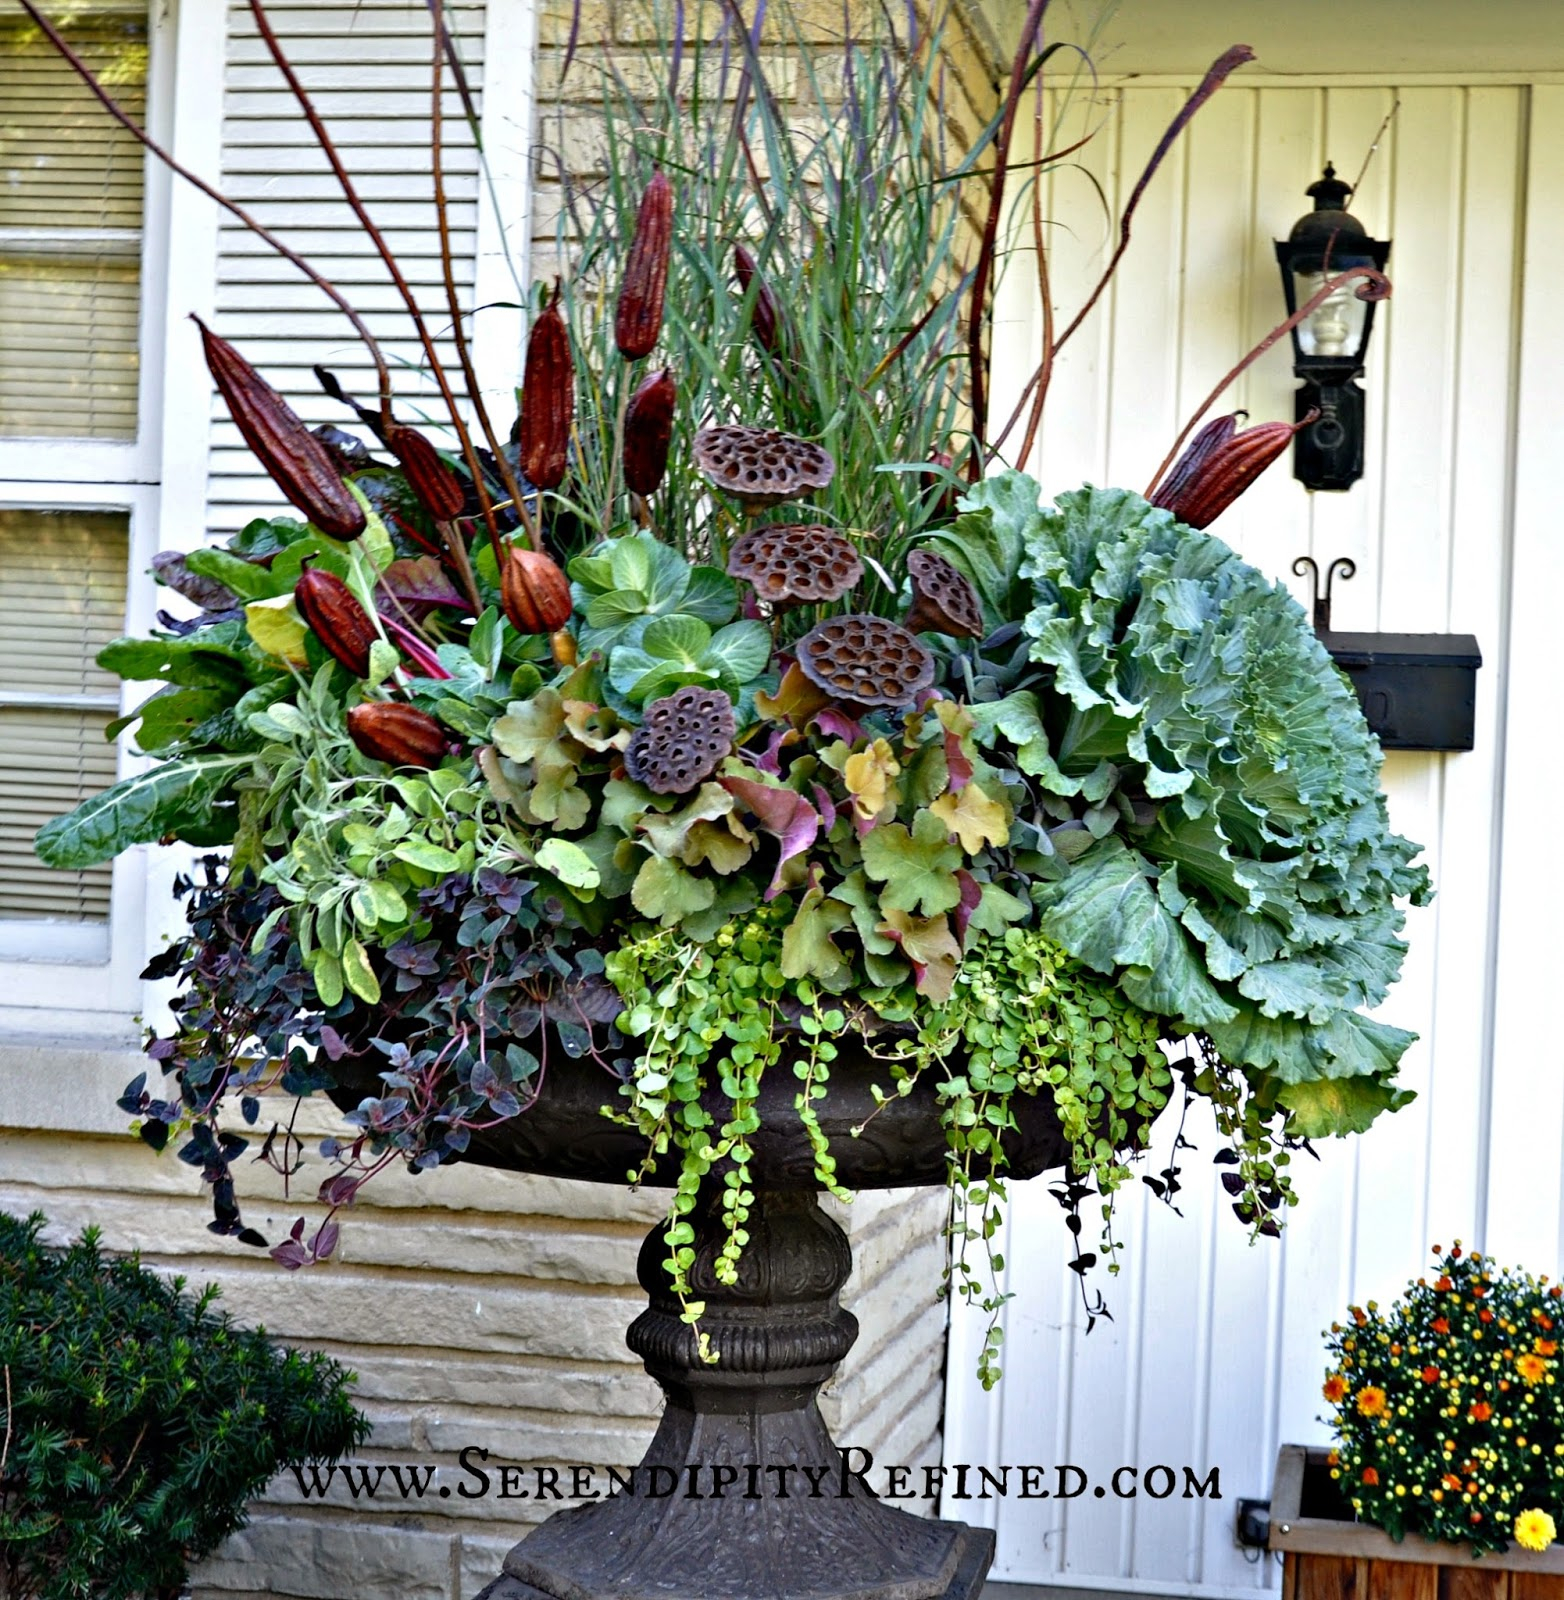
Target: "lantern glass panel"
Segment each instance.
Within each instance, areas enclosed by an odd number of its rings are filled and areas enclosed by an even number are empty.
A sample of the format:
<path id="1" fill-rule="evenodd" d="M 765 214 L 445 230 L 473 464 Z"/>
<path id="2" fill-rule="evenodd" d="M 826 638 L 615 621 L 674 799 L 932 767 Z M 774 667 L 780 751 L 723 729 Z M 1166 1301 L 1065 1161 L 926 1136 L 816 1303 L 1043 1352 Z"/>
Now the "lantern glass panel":
<path id="1" fill-rule="evenodd" d="M 1308 357 L 1350 358 L 1360 350 L 1369 305 L 1356 295 L 1357 283 L 1354 279 L 1338 287 L 1296 330 L 1299 354 Z M 1327 278 L 1324 273 L 1294 273 L 1296 304 L 1302 306 L 1320 290 Z"/>

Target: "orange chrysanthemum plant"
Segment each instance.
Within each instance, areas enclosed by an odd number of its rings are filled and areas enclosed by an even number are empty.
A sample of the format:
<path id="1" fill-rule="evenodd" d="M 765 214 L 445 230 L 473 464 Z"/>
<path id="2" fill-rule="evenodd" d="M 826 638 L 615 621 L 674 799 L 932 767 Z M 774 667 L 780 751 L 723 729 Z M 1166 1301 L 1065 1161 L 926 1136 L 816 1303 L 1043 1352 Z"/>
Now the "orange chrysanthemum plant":
<path id="1" fill-rule="evenodd" d="M 1388 1309 L 1352 1306 L 1349 1323 L 1332 1325 L 1327 1342 L 1332 1362 L 1322 1390 L 1336 1437 L 1331 1470 L 1358 1515 L 1400 1539 L 1408 1533 L 1469 1544 L 1479 1551 L 1503 1551 L 1513 1543 L 1534 1551 L 1546 1550 L 1556 1539 L 1556 1518 L 1564 1518 L 1564 1386 L 1558 1382 L 1561 1331 L 1564 1327 L 1564 1286 L 1497 1266 L 1456 1244 L 1447 1254 L 1436 1244 L 1437 1271 L 1419 1279 Z"/>

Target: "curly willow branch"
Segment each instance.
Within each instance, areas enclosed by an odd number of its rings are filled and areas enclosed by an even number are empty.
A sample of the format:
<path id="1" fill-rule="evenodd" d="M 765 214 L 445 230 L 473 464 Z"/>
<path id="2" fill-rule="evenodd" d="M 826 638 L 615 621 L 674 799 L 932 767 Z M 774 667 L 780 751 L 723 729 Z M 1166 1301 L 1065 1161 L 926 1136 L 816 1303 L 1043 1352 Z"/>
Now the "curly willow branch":
<path id="1" fill-rule="evenodd" d="M 974 270 L 968 332 L 968 352 L 972 442 L 968 466 L 969 481 L 976 483 L 982 474 L 988 414 L 987 377 L 983 337 L 989 287 L 997 251 L 1009 154 L 1033 50 L 1050 0 L 1032 0 L 1021 30 L 995 145 L 995 160 L 984 230 Z"/>
<path id="2" fill-rule="evenodd" d="M 1136 183 L 1120 220 L 1119 239 L 1113 254 L 1091 295 L 1054 344 L 1053 351 L 1055 357 L 1089 314 L 1112 278 L 1129 244 L 1134 213 L 1150 182 L 1179 135 L 1198 110 L 1237 68 L 1256 59 L 1253 50 L 1248 45 L 1233 45 L 1215 61 L 1169 125 Z"/>
<path id="3" fill-rule="evenodd" d="M 542 549 L 540 534 L 531 525 L 522 491 L 494 429 L 471 358 L 455 276 L 444 171 L 443 110 L 443 65 L 447 57 L 455 59 L 453 42 L 445 21 L 443 0 L 427 0 L 435 22 L 435 44 L 432 64 L 431 157 L 434 200 L 439 231 L 441 265 L 452 329 L 452 338 L 470 399 L 506 491 L 535 548 Z M 494 551 L 498 563 L 501 553 L 497 544 Z"/>

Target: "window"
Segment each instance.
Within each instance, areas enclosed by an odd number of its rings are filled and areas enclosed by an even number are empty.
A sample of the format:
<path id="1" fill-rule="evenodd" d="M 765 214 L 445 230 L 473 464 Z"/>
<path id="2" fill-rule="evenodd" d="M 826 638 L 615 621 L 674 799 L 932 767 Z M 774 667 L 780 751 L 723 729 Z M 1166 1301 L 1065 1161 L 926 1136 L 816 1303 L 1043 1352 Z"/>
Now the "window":
<path id="1" fill-rule="evenodd" d="M 138 980 L 147 948 L 180 924 L 167 884 L 178 857 L 146 849 L 85 875 L 48 872 L 30 852 L 36 824 L 142 762 L 128 733 L 115 746 L 101 736 L 123 707 L 92 657 L 107 637 L 151 629 L 163 597 L 143 575 L 159 547 L 186 547 L 279 508 L 278 497 L 214 400 L 187 313 L 213 318 L 315 422 L 347 420 L 315 387 L 310 365 L 321 360 L 363 388 L 362 354 L 340 318 L 314 290 L 189 187 L 175 182 L 112 120 L 17 7 L 0 0 L 0 1028 L 111 1037 L 146 999 Z M 44 0 L 51 18 L 120 104 L 165 147 L 327 262 L 348 293 L 383 321 L 395 302 L 374 253 L 348 214 L 240 0 Z M 429 12 L 420 0 L 309 0 L 278 22 L 372 209 L 384 217 L 437 327 L 445 322 L 428 195 Z M 510 263 L 526 260 L 532 40 L 530 0 L 445 0 L 482 111 L 489 175 L 480 183 L 476 150 L 452 85 L 447 102 L 447 180 L 462 292 L 483 310 L 476 343 L 483 373 L 501 407 L 514 389 L 523 330 Z M 403 318 L 392 314 L 386 331 L 398 388 L 416 416 L 428 389 Z"/>
<path id="2" fill-rule="evenodd" d="M 143 212 L 146 163 L 140 145 L 113 122 L 23 13 L 0 13 L 0 955 L 38 961 L 107 961 L 111 868 L 68 874 L 45 869 L 32 854 L 31 837 L 43 820 L 114 781 L 118 754 L 104 732 L 119 710 L 118 683 L 94 665 L 96 651 L 125 629 L 132 509 L 146 503 L 138 455 Z M 89 0 L 51 9 L 71 44 L 132 117 L 145 118 L 150 44 L 147 0 Z"/>
<path id="3" fill-rule="evenodd" d="M 141 147 L 110 118 L 24 14 L 0 16 L 0 437 L 130 440 L 136 437 L 141 237 L 144 161 Z M 146 0 L 102 1 L 71 9 L 64 30 L 71 45 L 135 120 L 144 119 L 148 60 Z"/>
<path id="4" fill-rule="evenodd" d="M 106 866 L 76 873 L 46 869 L 32 851 L 32 836 L 44 821 L 115 781 L 117 748 L 104 734 L 119 706 L 118 679 L 94 665 L 97 651 L 123 630 L 129 518 L 125 513 L 0 510 L 0 812 L 0 920 L 44 919 L 103 925 L 108 921 L 111 870 Z"/>

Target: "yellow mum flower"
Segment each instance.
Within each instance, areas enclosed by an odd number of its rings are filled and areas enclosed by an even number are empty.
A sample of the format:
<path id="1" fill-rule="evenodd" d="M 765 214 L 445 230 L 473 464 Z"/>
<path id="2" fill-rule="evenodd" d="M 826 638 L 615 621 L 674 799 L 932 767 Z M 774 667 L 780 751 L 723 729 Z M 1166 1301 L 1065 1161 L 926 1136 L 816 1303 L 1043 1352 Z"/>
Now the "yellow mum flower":
<path id="1" fill-rule="evenodd" d="M 1556 1525 L 1551 1515 L 1539 1509 L 1528 1509 L 1519 1513 L 1514 1522 L 1514 1538 L 1523 1548 L 1538 1552 L 1546 1550 L 1554 1541 L 1557 1535 Z"/>
<path id="2" fill-rule="evenodd" d="M 1546 1374 L 1548 1364 L 1544 1359 L 1534 1354 L 1524 1354 L 1516 1359 L 1516 1369 L 1520 1377 L 1529 1384 L 1537 1384 Z"/>
<path id="3" fill-rule="evenodd" d="M 1356 1403 L 1357 1409 L 1362 1416 L 1371 1417 L 1383 1415 L 1387 1409 L 1387 1396 L 1382 1388 L 1370 1386 L 1361 1390 L 1357 1397 Z"/>

